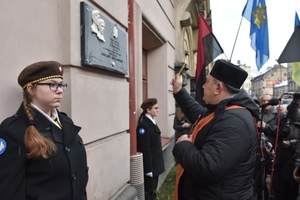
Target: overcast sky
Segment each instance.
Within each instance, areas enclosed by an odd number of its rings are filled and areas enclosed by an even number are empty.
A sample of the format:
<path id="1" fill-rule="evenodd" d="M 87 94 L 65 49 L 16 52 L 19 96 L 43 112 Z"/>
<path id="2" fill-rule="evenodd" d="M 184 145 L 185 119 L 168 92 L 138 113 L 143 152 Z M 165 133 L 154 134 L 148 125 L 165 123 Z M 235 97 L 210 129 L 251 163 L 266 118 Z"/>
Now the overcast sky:
<path id="1" fill-rule="evenodd" d="M 237 64 L 237 60 L 240 60 L 241 64 L 246 64 L 247 66 L 251 66 L 252 74 L 253 75 L 257 73 L 257 68 L 255 62 L 255 51 L 251 48 L 249 35 L 250 31 L 250 22 L 246 19 L 242 17 L 242 12 L 246 4 L 247 0 L 212 0 L 210 1 L 212 13 L 212 29 L 215 36 L 225 52 L 217 58 L 231 59 L 232 63 Z M 267 10 L 269 37 L 269 49 L 270 55 L 269 60 L 265 63 L 260 71 L 264 70 L 269 66 L 273 66 L 278 63 L 276 62 L 288 41 L 294 30 L 295 12 L 297 12 L 300 17 L 300 0 L 288 0 L 284 1 L 280 0 L 265 0 Z M 233 48 L 236 37 L 237 37 L 236 43 L 234 49 Z M 239 27 L 240 21 L 241 23 L 240 30 Z"/>

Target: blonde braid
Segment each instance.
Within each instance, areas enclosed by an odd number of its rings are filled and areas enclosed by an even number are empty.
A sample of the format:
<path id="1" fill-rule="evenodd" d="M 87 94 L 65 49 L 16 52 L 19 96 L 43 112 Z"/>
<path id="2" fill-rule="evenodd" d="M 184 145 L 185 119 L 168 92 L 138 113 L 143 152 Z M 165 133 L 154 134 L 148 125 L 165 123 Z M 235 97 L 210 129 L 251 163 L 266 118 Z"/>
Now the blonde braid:
<path id="1" fill-rule="evenodd" d="M 29 125 L 26 130 L 24 138 L 24 142 L 26 147 L 28 148 L 29 152 L 26 158 L 39 160 L 40 159 L 47 159 L 54 155 L 57 151 L 56 147 L 52 140 L 51 140 L 40 134 L 37 130 L 34 125 L 34 119 L 32 109 L 30 104 L 31 100 L 31 97 L 25 88 L 23 95 L 24 93 L 23 100 L 23 104 L 24 108 L 29 120 Z"/>

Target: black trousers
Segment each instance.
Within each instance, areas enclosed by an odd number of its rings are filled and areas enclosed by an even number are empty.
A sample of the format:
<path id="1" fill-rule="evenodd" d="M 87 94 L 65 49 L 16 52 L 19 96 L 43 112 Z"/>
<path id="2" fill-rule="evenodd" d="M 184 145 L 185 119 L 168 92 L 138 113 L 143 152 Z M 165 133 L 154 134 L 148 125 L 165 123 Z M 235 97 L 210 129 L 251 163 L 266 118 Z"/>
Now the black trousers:
<path id="1" fill-rule="evenodd" d="M 269 198 L 269 193 L 268 186 L 270 185 L 267 185 L 266 180 L 267 173 L 270 173 L 270 169 L 272 165 L 271 166 L 272 163 L 269 157 L 263 160 L 260 154 L 257 154 L 256 164 L 254 176 L 254 199 L 259 200 L 263 200 L 261 199 L 268 200 Z"/>
<path id="2" fill-rule="evenodd" d="M 299 183 L 297 182 L 293 179 L 289 181 L 285 181 L 283 185 L 284 185 L 285 192 L 284 195 L 283 199 L 288 200 L 297 200 L 297 199 L 299 195 Z"/>
<path id="3" fill-rule="evenodd" d="M 158 176 L 154 177 L 144 176 L 144 182 L 145 196 L 145 200 L 156 200 L 156 192 L 158 184 Z"/>

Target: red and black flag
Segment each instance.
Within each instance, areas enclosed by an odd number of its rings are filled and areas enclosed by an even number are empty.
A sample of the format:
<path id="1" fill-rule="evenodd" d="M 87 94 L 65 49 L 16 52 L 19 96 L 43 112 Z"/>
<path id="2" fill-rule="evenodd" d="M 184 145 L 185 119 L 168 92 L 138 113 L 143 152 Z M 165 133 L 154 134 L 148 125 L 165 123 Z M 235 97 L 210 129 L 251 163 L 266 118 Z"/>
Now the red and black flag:
<path id="1" fill-rule="evenodd" d="M 300 25 L 298 25 L 295 29 L 289 40 L 286 45 L 277 61 L 279 62 L 277 63 L 284 63 L 299 62 L 300 60 L 299 48 L 300 46 Z"/>
<path id="2" fill-rule="evenodd" d="M 203 90 L 202 86 L 205 84 L 206 80 L 206 66 L 210 63 L 217 57 L 224 52 L 222 48 L 213 34 L 211 28 L 207 23 L 202 14 L 199 14 L 199 18 L 198 39 L 197 61 L 196 73 L 195 77 L 196 87 L 196 100 L 202 105 L 204 105 L 203 96 Z"/>
<path id="3" fill-rule="evenodd" d="M 292 79 L 299 87 L 300 85 L 300 56 L 299 52 L 300 42 L 300 23 L 299 18 L 297 13 L 296 11 L 295 18 L 295 26 L 294 31 L 288 42 L 285 47 L 278 60 L 277 59 L 278 63 L 289 63 L 293 62 L 292 65 Z"/>

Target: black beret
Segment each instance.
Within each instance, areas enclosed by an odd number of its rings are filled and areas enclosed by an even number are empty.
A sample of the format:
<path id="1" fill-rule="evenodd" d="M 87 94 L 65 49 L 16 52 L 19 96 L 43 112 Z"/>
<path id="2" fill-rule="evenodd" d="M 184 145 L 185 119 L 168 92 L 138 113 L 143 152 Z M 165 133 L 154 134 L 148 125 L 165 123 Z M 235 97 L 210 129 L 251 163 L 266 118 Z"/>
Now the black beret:
<path id="1" fill-rule="evenodd" d="M 224 60 L 217 60 L 214 65 L 210 73 L 210 75 L 226 84 L 238 89 L 240 89 L 246 79 L 248 75 L 248 73 L 244 70 L 238 66 Z"/>
<path id="2" fill-rule="evenodd" d="M 153 106 L 153 105 L 157 104 L 157 99 L 155 98 L 148 98 L 150 99 L 146 99 L 141 105 L 141 107 L 144 111 L 145 110 Z"/>
<path id="3" fill-rule="evenodd" d="M 32 84 L 45 80 L 55 78 L 62 78 L 63 80 L 63 69 L 61 64 L 55 61 L 43 61 L 41 62 L 33 63 L 22 70 L 18 77 L 18 82 L 20 86 L 21 86 L 23 90 L 28 84 Z"/>

